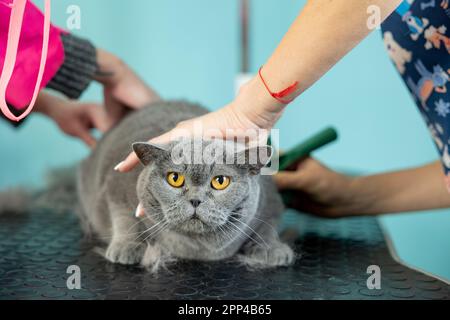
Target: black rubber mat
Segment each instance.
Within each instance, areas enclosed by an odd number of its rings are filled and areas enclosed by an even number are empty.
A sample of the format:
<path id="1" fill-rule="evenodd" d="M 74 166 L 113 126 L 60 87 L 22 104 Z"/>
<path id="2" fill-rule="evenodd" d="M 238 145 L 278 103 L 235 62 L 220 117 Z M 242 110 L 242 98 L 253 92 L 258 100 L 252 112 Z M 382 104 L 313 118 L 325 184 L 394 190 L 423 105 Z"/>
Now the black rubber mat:
<path id="1" fill-rule="evenodd" d="M 139 268 L 111 264 L 92 251 L 93 244 L 83 239 L 76 217 L 70 214 L 58 215 L 47 212 L 38 212 L 25 216 L 0 216 L 0 299 L 244 299 L 450 299 L 450 286 L 440 281 L 400 265 L 391 258 L 376 218 L 357 218 L 337 220 L 325 220 L 291 212 L 286 213 L 281 229 L 283 237 L 292 240 L 298 253 L 303 254 L 293 267 L 252 273 L 230 261 L 214 263 L 182 262 L 155 277 Z M 366 272 L 368 265 L 378 265 L 381 269 L 381 289 L 368 290 L 366 283 L 369 276 Z M 68 290 L 66 282 L 69 276 L 66 272 L 69 265 L 78 265 L 81 271 L 81 289 Z"/>

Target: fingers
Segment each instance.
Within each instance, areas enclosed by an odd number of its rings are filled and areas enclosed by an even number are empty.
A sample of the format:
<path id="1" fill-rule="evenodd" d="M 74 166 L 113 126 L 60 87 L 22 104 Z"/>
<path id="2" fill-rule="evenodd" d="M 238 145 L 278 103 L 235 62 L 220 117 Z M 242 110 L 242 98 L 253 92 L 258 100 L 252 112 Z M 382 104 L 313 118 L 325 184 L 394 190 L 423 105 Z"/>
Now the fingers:
<path id="1" fill-rule="evenodd" d="M 174 131 L 179 129 L 174 129 L 159 136 L 150 140 L 149 142 L 153 144 L 160 145 L 168 144 L 169 143 L 175 139 L 180 137 L 184 135 L 182 134 Z M 188 135 L 188 133 L 185 134 Z"/>
<path id="2" fill-rule="evenodd" d="M 323 175 L 323 168 L 314 158 L 308 157 L 303 159 L 294 165 L 296 169 L 292 170 L 282 171 L 274 176 L 274 180 L 280 190 L 291 189 L 301 190 L 308 189 L 313 182 L 317 179 L 321 179 Z"/>
<path id="3" fill-rule="evenodd" d="M 86 129 L 82 129 L 75 135 L 77 136 L 86 144 L 91 148 L 95 148 L 96 144 L 96 139 L 88 132 L 90 131 Z"/>
<path id="4" fill-rule="evenodd" d="M 114 168 L 115 171 L 121 172 L 123 173 L 128 172 L 134 169 L 139 163 L 140 162 L 137 156 L 134 152 L 133 152 L 129 154 L 125 160 L 117 164 Z M 150 143 L 162 145 L 168 143 L 177 136 L 173 134 L 173 130 L 164 134 L 149 141 Z"/>
<path id="5" fill-rule="evenodd" d="M 102 132 L 106 131 L 105 125 L 106 125 L 104 117 L 102 115 L 102 107 L 97 104 L 83 104 L 79 105 L 80 110 L 78 117 L 74 118 L 72 123 L 74 135 L 81 139 L 81 140 L 91 148 L 95 148 L 97 140 L 92 136 L 90 129 L 93 127 L 97 129 Z"/>
<path id="6" fill-rule="evenodd" d="M 296 189 L 301 187 L 303 183 L 301 178 L 296 171 L 282 171 L 277 174 L 273 177 L 275 182 L 277 186 L 280 190 L 289 189 Z"/>
<path id="7" fill-rule="evenodd" d="M 133 152 L 129 154 L 126 159 L 115 166 L 114 169 L 116 171 L 122 172 L 122 173 L 131 171 L 133 169 L 139 164 L 139 160 L 135 153 Z"/>
<path id="8" fill-rule="evenodd" d="M 140 162 L 137 156 L 134 152 L 131 152 L 124 161 L 121 162 L 117 164 L 114 168 L 115 171 L 121 172 L 123 173 L 128 172 L 134 169 L 139 163 Z M 170 136 L 171 136 L 170 132 L 165 134 L 164 134 L 154 139 L 150 140 L 151 143 L 158 144 L 162 144 L 170 142 Z"/>
<path id="9" fill-rule="evenodd" d="M 67 134 L 71 136 L 75 137 L 83 141 L 88 147 L 93 148 L 96 146 L 96 139 L 91 135 L 90 128 L 90 122 L 85 119 L 79 117 L 78 115 L 74 117 L 69 117 L 68 119 L 62 120 L 62 122 L 58 124 L 61 130 Z"/>
<path id="10" fill-rule="evenodd" d="M 111 90 L 105 87 L 104 92 L 104 100 L 106 115 L 107 118 L 110 126 L 112 126 L 119 122 L 126 114 L 127 111 L 125 106 L 121 104 L 118 100 L 114 99 L 111 93 Z"/>
<path id="11" fill-rule="evenodd" d="M 110 128 L 111 124 L 108 120 L 105 111 L 101 105 L 92 103 L 93 104 L 84 104 L 83 106 L 86 110 L 86 112 L 89 118 L 89 122 L 92 123 L 93 127 L 100 131 L 100 132 L 104 133 Z"/>
<path id="12" fill-rule="evenodd" d="M 277 186 L 280 190 L 291 189 L 297 189 L 301 187 L 305 178 L 303 173 L 307 170 L 307 166 L 311 159 L 312 158 L 306 158 L 298 162 L 294 165 L 292 165 L 292 169 L 295 165 L 295 170 L 291 170 L 281 171 L 273 177 L 275 182 Z"/>

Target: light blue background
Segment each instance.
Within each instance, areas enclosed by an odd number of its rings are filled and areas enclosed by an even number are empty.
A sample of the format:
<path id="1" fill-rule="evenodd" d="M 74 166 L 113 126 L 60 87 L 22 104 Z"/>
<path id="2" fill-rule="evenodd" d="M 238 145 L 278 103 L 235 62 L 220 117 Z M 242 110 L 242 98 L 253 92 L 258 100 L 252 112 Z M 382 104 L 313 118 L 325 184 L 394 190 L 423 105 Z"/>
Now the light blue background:
<path id="1" fill-rule="evenodd" d="M 239 17 L 237 0 L 166 0 L 162 1 L 146 0 L 53 0 L 53 23 L 66 27 L 66 8 L 74 3 L 80 6 L 82 15 L 81 29 L 73 32 L 91 39 L 96 45 L 118 54 L 165 98 L 186 98 L 200 102 L 212 109 L 218 108 L 232 99 L 234 91 L 234 78 L 239 66 Z M 340 133 L 340 142 L 316 153 L 316 157 L 332 167 L 374 173 L 420 165 L 437 159 L 437 154 L 426 129 L 408 93 L 384 51 L 379 32 L 374 32 L 315 85 L 290 106 L 278 125 L 281 129 L 281 147 L 289 147 L 331 123 Z M 50 121 L 39 116 L 31 116 L 21 128 L 17 130 L 0 121 L 0 144 L 1 148 L 0 189 L 19 184 L 33 186 L 43 184 L 43 173 L 49 168 L 73 163 L 87 154 L 87 150 L 80 142 L 64 137 Z M 401 258 L 411 265 L 450 279 L 450 210 L 386 216 L 381 218 L 394 242 Z M 251 4 L 251 69 L 255 72 L 267 59 L 306 1 L 282 0 L 275 1 L 259 0 Z M 101 90 L 94 84 L 83 97 L 84 100 L 101 100 Z"/>

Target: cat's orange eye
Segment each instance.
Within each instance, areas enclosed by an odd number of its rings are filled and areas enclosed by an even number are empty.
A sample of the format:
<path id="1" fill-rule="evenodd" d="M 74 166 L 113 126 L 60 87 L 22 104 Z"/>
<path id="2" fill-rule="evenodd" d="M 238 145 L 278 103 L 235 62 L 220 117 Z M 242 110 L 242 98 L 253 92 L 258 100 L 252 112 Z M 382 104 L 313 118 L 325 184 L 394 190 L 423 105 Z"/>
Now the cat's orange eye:
<path id="1" fill-rule="evenodd" d="M 217 190 L 223 190 L 227 188 L 230 184 L 231 180 L 230 177 L 219 175 L 220 176 L 215 176 L 211 181 L 211 187 Z"/>
<path id="2" fill-rule="evenodd" d="M 169 172 L 167 175 L 166 179 L 167 181 L 172 187 L 179 188 L 183 186 L 185 181 L 185 177 L 181 174 L 176 172 Z"/>

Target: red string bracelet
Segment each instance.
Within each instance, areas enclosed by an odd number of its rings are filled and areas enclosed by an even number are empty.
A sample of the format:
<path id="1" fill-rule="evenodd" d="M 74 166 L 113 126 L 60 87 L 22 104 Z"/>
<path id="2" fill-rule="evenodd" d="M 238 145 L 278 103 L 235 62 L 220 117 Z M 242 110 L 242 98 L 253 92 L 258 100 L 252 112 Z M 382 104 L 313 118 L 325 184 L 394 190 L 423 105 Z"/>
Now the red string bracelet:
<path id="1" fill-rule="evenodd" d="M 258 72 L 261 80 L 267 90 L 272 97 L 278 101 L 286 105 L 293 101 L 295 98 L 285 100 L 283 98 L 289 95 L 295 91 L 297 90 L 298 85 L 298 81 L 297 81 L 290 86 L 283 90 L 279 92 L 272 92 L 265 81 L 262 75 L 262 68 L 261 66 Z"/>

